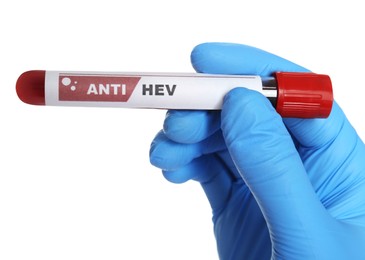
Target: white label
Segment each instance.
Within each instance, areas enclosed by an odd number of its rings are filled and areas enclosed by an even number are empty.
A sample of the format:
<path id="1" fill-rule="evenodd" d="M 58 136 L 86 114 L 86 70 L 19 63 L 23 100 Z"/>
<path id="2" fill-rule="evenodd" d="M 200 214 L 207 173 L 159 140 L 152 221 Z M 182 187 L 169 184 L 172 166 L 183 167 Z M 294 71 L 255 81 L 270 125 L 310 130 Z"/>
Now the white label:
<path id="1" fill-rule="evenodd" d="M 210 74 L 188 73 L 122 73 L 66 72 L 46 71 L 45 90 L 46 105 L 69 106 L 121 107 L 142 108 L 187 109 L 202 109 L 206 110 L 221 109 L 223 98 L 231 89 L 238 87 L 243 87 L 257 91 L 262 93 L 262 87 L 261 78 L 257 76 L 216 75 Z"/>

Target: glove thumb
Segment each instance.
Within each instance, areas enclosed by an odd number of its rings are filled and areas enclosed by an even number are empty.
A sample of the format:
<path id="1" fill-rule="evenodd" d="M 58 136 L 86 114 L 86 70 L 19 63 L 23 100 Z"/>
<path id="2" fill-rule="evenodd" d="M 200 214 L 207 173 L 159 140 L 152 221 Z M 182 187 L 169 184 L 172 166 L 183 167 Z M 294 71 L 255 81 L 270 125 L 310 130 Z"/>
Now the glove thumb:
<path id="1" fill-rule="evenodd" d="M 255 198 L 263 214 L 269 229 L 274 249 L 281 252 L 291 250 L 296 254 L 303 254 L 304 259 L 311 259 L 313 251 L 303 252 L 304 249 L 308 249 L 315 239 L 327 240 L 331 237 L 317 233 L 323 228 L 332 230 L 335 223 L 318 198 L 311 184 L 296 148 L 281 118 L 264 96 L 259 93 L 243 88 L 236 88 L 228 93 L 224 100 L 221 117 L 221 126 L 227 147 L 236 166 L 246 184 Z"/>

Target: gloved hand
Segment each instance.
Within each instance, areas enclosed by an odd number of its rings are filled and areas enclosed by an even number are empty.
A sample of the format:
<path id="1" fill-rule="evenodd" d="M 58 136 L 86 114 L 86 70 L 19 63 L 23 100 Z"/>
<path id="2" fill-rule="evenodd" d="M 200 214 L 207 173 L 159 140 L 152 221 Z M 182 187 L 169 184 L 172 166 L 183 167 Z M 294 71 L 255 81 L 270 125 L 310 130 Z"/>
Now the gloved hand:
<path id="1" fill-rule="evenodd" d="M 282 119 L 264 96 L 256 92 L 242 88 L 236 88 L 228 93 L 224 99 L 222 111 L 168 111 L 162 131 L 158 133 L 151 146 L 150 159 L 152 164 L 162 169 L 165 177 L 172 182 L 181 183 L 191 179 L 200 182 L 212 207 L 214 228 L 219 255 L 221 259 L 299 259 L 342 260 L 365 259 L 365 147 L 336 102 L 328 119 Z M 193 51 L 191 58 L 194 68 L 199 72 L 207 73 L 240 74 L 268 76 L 277 71 L 307 71 L 306 69 L 277 56 L 245 45 L 218 43 L 199 44 Z"/>

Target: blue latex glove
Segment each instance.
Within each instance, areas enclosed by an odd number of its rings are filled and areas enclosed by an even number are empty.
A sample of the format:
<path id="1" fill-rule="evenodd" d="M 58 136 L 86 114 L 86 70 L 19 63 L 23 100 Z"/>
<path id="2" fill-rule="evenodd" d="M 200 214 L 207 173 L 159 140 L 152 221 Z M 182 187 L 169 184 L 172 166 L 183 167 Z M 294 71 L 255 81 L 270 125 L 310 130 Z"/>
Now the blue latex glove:
<path id="1" fill-rule="evenodd" d="M 356 133 L 337 104 L 335 102 L 329 119 L 283 119 L 279 116 L 265 97 L 258 93 L 244 88 L 236 88 L 228 93 L 224 99 L 222 111 L 168 111 L 164 124 L 164 128 L 156 137 L 151 146 L 150 159 L 152 164 L 162 169 L 164 175 L 169 181 L 180 183 L 192 179 L 200 182 L 212 207 L 214 228 L 220 259 L 299 259 L 342 260 L 365 259 L 365 146 Z M 199 72 L 208 73 L 269 75 L 276 71 L 307 71 L 306 69 L 277 56 L 249 46 L 234 44 L 210 43 L 198 45 L 193 51 L 191 57 L 194 68 Z"/>

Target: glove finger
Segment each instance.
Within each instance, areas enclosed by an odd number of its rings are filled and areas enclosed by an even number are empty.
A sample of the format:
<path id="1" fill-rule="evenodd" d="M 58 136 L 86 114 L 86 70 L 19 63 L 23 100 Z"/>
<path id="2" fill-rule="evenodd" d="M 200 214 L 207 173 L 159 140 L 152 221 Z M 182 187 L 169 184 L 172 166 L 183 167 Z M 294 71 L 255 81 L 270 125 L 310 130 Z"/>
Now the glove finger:
<path id="1" fill-rule="evenodd" d="M 198 143 L 187 144 L 175 142 L 168 138 L 162 130 L 156 136 L 151 145 L 150 150 L 150 160 L 151 164 L 161 169 L 170 171 L 175 170 L 189 163 L 193 160 L 203 155 L 218 152 L 227 149 L 225 145 L 224 140 L 220 131 L 217 132 L 209 138 L 206 139 Z"/>
<path id="2" fill-rule="evenodd" d="M 173 171 L 163 171 L 164 177 L 171 182 L 176 183 L 182 183 L 191 180 L 199 181 L 210 203 L 214 215 L 216 215 L 225 205 L 230 195 L 232 186 L 232 181 L 231 176 L 228 171 L 229 171 L 221 160 L 217 159 L 217 155 L 211 154 L 197 158 L 190 163 Z"/>
<path id="3" fill-rule="evenodd" d="M 177 110 L 169 110 L 166 115 L 164 122 L 163 128 L 164 132 L 168 138 L 176 142 L 181 143 L 196 143 L 202 141 L 215 132 L 220 128 L 220 116 L 218 111 L 199 111 Z"/>
<path id="4" fill-rule="evenodd" d="M 217 74 L 231 74 L 254 75 L 268 76 L 277 71 L 292 71 L 305 72 L 309 70 L 285 59 L 257 48 L 241 44 L 227 43 L 204 43 L 196 46 L 191 53 L 191 61 L 192 65 L 197 72 Z"/>
<path id="5" fill-rule="evenodd" d="M 316 231 L 332 223 L 327 212 L 319 200 L 310 182 L 298 153 L 288 132 L 282 120 L 269 103 L 262 95 L 256 92 L 241 88 L 237 88 L 228 93 L 224 100 L 222 111 L 222 131 L 229 151 L 246 184 L 256 199 L 268 224 L 274 243 L 280 250 L 291 247 L 301 253 L 306 246 L 302 243 L 308 239 L 302 236 L 315 236 Z M 288 237 L 294 238 L 289 242 Z M 275 244 L 279 240 L 282 244 Z"/>
<path id="6" fill-rule="evenodd" d="M 342 129 L 352 128 L 349 123 L 341 109 L 336 102 L 334 102 L 330 116 L 326 119 L 309 119 L 311 120 L 289 118 L 285 118 L 284 121 L 289 130 L 298 142 L 303 146 L 307 148 L 318 148 L 323 146 L 327 144 L 333 140 L 339 134 Z"/>

